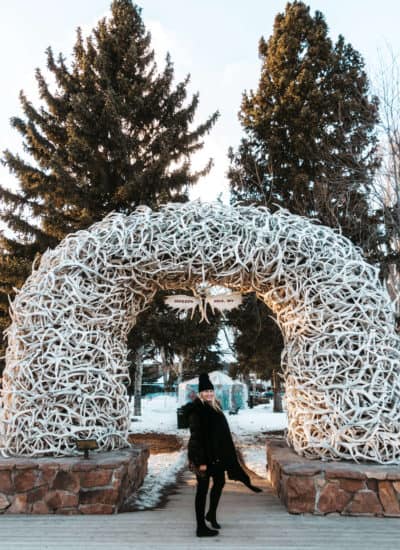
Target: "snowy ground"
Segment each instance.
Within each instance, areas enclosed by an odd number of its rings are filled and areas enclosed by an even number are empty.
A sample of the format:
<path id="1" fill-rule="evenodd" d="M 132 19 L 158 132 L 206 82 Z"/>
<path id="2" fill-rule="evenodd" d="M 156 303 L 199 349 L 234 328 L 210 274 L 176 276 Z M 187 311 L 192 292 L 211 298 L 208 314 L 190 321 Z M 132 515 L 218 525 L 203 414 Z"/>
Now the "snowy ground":
<path id="1" fill-rule="evenodd" d="M 151 432 L 156 432 L 180 435 L 188 434 L 189 430 L 178 430 L 177 425 L 177 414 L 178 402 L 175 396 L 168 395 L 159 395 L 152 397 L 142 399 L 142 415 L 139 417 L 134 417 L 131 426 L 131 431 L 136 433 Z M 240 438 L 253 435 L 261 435 L 263 432 L 286 429 L 287 425 L 287 418 L 286 413 L 272 413 L 272 403 L 265 405 L 259 405 L 251 409 L 241 409 L 237 415 L 227 415 L 231 431 Z"/>
<path id="2" fill-rule="evenodd" d="M 267 405 L 259 405 L 251 409 L 240 410 L 238 414 L 227 417 L 236 445 L 240 450 L 248 467 L 262 478 L 266 476 L 265 432 L 284 429 L 288 426 L 286 413 L 272 413 L 272 404 Z M 178 452 L 157 454 L 151 455 L 148 463 L 148 473 L 134 503 L 136 509 L 148 509 L 156 506 L 167 489 L 175 484 L 177 476 L 186 466 L 186 445 L 183 450 Z M 154 432 L 179 435 L 186 442 L 189 436 L 189 429 L 177 429 L 177 414 L 178 402 L 174 396 L 163 395 L 142 399 L 142 416 L 133 418 L 131 426 L 131 433 Z"/>

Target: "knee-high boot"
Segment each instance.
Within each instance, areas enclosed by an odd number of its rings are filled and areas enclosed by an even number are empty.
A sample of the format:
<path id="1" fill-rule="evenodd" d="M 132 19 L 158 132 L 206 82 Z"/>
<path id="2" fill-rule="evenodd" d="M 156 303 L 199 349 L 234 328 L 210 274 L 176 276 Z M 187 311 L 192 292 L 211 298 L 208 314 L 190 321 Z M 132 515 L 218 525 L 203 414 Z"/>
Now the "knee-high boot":
<path id="1" fill-rule="evenodd" d="M 210 503 L 209 510 L 205 518 L 211 523 L 212 527 L 216 529 L 220 529 L 221 527 L 217 521 L 216 516 L 217 509 L 222 492 L 223 488 L 225 484 L 225 475 L 224 471 L 218 471 L 213 477 L 213 485 L 210 494 Z"/>
<path id="2" fill-rule="evenodd" d="M 195 507 L 197 527 L 196 532 L 197 537 L 208 537 L 217 535 L 219 531 L 209 529 L 205 523 L 205 507 L 209 483 L 209 476 L 203 477 L 197 476 L 197 487 L 195 501 Z"/>

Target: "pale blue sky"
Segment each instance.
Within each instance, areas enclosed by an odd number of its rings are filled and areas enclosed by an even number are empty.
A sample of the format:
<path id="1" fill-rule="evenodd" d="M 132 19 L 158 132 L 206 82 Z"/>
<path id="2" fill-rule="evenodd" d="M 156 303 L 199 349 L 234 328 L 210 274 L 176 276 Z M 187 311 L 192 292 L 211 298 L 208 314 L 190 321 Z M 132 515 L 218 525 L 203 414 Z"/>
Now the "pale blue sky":
<path id="1" fill-rule="evenodd" d="M 180 79 L 189 72 L 192 76 L 191 90 L 200 92 L 199 120 L 218 109 L 222 115 L 206 144 L 206 149 L 193 164 L 199 164 L 211 155 L 215 158 L 215 167 L 193 195 L 210 200 L 228 188 L 224 176 L 227 166 L 226 153 L 229 145 L 236 145 L 241 137 L 237 116 L 243 91 L 257 86 L 260 69 L 257 50 L 258 41 L 261 35 L 267 38 L 271 33 L 275 15 L 285 8 L 286 0 L 163 0 L 141 0 L 143 18 L 153 37 L 153 45 L 160 59 L 169 51 L 176 68 L 176 74 Z M 70 54 L 74 42 L 76 26 L 80 25 L 86 30 L 91 29 L 99 18 L 109 13 L 110 0 L 0 0 L 1 90 L 0 115 L 0 151 L 7 147 L 14 151 L 20 148 L 21 141 L 18 134 L 10 128 L 9 118 L 19 113 L 18 93 L 22 87 L 30 99 L 37 100 L 33 69 L 45 66 L 45 48 L 51 45 L 55 53 Z M 318 9 L 324 13 L 333 40 L 340 33 L 362 53 L 371 75 L 377 66 L 379 49 L 385 56 L 389 44 L 395 53 L 400 52 L 400 2 L 396 0 L 315 0 L 308 2 L 313 12 Z M 15 182 L 4 167 L 0 167 L 0 184 L 14 186 Z"/>

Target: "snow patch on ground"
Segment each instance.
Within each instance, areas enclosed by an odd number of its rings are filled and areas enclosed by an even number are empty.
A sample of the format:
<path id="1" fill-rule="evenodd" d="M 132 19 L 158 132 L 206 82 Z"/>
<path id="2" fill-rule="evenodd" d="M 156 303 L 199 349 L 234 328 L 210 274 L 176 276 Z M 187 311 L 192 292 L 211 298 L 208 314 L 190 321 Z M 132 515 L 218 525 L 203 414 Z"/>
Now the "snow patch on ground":
<path id="1" fill-rule="evenodd" d="M 239 410 L 238 415 L 227 416 L 232 433 L 236 435 L 239 439 L 248 437 L 249 436 L 261 435 L 266 432 L 287 429 L 287 415 L 285 412 L 281 413 L 272 413 L 272 403 L 265 405 L 258 405 L 251 409 L 247 409 Z"/>
<path id="2" fill-rule="evenodd" d="M 132 500 L 128 503 L 138 510 L 143 510 L 153 508 L 158 504 L 167 487 L 175 484 L 179 472 L 182 471 L 186 464 L 186 451 L 176 451 L 176 452 L 151 455 L 148 461 L 148 471 L 143 484 Z"/>
<path id="3" fill-rule="evenodd" d="M 131 403 L 132 416 L 131 431 L 135 433 L 156 432 L 167 434 L 179 434 L 181 430 L 177 430 L 177 414 L 178 402 L 176 396 L 164 395 L 160 395 L 153 397 L 147 397 L 142 400 L 142 415 L 133 417 L 133 403 Z"/>
<path id="4" fill-rule="evenodd" d="M 238 445 L 242 455 L 245 463 L 247 467 L 260 477 L 265 478 L 267 477 L 266 466 L 266 450 L 265 445 L 255 444 L 254 445 L 245 447 Z"/>

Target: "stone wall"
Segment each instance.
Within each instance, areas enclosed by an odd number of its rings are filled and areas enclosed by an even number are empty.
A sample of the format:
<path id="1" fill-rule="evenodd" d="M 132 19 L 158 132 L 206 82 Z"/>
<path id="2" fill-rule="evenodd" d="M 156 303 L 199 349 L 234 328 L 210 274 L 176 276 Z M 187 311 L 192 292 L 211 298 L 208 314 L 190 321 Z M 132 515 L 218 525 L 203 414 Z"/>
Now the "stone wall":
<path id="1" fill-rule="evenodd" d="M 270 480 L 279 497 L 291 513 L 309 513 L 323 515 L 330 513 L 339 513 L 343 515 L 362 515 L 400 517 L 400 466 L 384 466 L 365 463 L 361 464 L 346 462 L 311 460 L 301 457 L 288 447 L 284 439 L 267 439 L 267 466 Z"/>
<path id="2" fill-rule="evenodd" d="M 17 513 L 40 514 L 110 514 L 118 512 L 127 498 L 140 487 L 147 472 L 148 449 L 142 445 L 136 445 L 132 448 L 100 453 L 91 453 L 88 460 L 78 457 L 60 458 L 0 458 L 0 513 L 12 514 Z"/>

